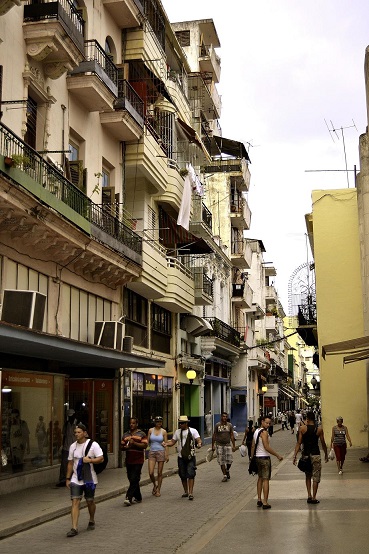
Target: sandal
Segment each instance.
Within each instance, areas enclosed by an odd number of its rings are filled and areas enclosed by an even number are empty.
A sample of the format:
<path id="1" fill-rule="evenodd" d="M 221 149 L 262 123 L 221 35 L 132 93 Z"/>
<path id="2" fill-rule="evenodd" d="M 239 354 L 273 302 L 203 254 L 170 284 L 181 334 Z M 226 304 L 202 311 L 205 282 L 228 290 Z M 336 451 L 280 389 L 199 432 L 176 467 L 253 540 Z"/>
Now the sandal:
<path id="1" fill-rule="evenodd" d="M 160 497 L 161 495 L 161 494 L 158 490 L 155 494 L 156 497 Z"/>
<path id="2" fill-rule="evenodd" d="M 187 498 L 188 497 L 188 493 L 184 493 L 183 495 L 182 493 L 182 498 Z"/>
<path id="3" fill-rule="evenodd" d="M 316 499 L 312 499 L 308 502 L 311 504 L 319 504 L 320 502 L 320 501 Z"/>
<path id="4" fill-rule="evenodd" d="M 191 502 L 194 498 L 194 496 L 190 494 L 188 497 Z"/>
<path id="5" fill-rule="evenodd" d="M 154 485 L 152 492 L 152 495 L 156 496 L 157 490 L 158 486 L 157 488 L 157 485 Z"/>

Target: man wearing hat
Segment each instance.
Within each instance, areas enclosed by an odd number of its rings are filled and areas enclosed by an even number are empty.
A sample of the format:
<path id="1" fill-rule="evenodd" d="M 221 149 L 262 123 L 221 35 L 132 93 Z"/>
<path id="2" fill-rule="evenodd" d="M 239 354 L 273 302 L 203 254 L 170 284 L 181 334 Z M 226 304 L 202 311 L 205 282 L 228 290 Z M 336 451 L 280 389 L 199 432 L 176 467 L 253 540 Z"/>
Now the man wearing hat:
<path id="1" fill-rule="evenodd" d="M 189 427 L 189 421 L 190 421 L 186 415 L 180 416 L 178 422 L 180 427 L 175 432 L 172 439 L 163 443 L 163 446 L 172 446 L 177 444 L 178 462 L 179 475 L 181 480 L 184 491 L 183 498 L 189 498 L 192 502 L 193 498 L 193 490 L 196 473 L 196 467 L 195 446 L 201 449 L 202 443 L 199 433 L 196 429 Z"/>
<path id="2" fill-rule="evenodd" d="M 61 464 L 60 467 L 59 480 L 56 484 L 56 486 L 61 487 L 66 487 L 66 481 L 68 461 L 69 449 L 71 445 L 75 440 L 74 432 L 76 427 L 77 420 L 75 418 L 75 410 L 69 408 L 66 413 L 67 418 L 64 424 L 62 432 L 63 437 L 62 442 Z"/>

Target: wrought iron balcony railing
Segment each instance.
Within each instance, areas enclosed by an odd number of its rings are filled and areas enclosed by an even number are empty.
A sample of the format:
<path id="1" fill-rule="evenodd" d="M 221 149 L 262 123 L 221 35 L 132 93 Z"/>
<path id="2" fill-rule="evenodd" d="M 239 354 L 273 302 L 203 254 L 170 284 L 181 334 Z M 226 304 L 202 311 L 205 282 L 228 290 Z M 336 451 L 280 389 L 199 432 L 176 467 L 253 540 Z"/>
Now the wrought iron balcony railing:
<path id="1" fill-rule="evenodd" d="M 7 128 L 4 124 L 0 123 L 0 155 L 2 155 L 46 190 L 90 223 L 96 226 L 138 254 L 142 255 L 142 238 L 110 213 L 103 206 L 95 204 L 79 189 L 72 183 L 54 166 L 43 159 L 39 154 Z M 23 185 L 20 179 L 19 184 Z"/>
<path id="2" fill-rule="evenodd" d="M 86 61 L 93 61 L 97 63 L 104 71 L 113 83 L 118 87 L 118 69 L 115 65 L 111 58 L 104 50 L 100 44 L 95 40 L 87 40 L 84 42 L 85 48 L 85 55 Z"/>
<path id="3" fill-rule="evenodd" d="M 118 98 L 115 105 L 115 109 L 127 109 L 129 112 L 129 107 L 132 106 L 142 120 L 143 124 L 144 112 L 144 102 L 129 83 L 128 81 L 123 78 L 123 72 L 121 68 L 119 68 L 118 73 Z"/>
<path id="4" fill-rule="evenodd" d="M 211 325 L 213 329 L 212 331 L 209 331 L 208 336 L 214 336 L 223 340 L 235 346 L 240 347 L 241 338 L 241 334 L 235 329 L 229 325 L 217 318 L 205 318 Z"/>
<path id="5" fill-rule="evenodd" d="M 82 53 L 84 52 L 84 42 L 83 38 L 84 30 L 84 21 L 81 14 L 70 0 L 57 0 L 59 1 L 50 2 L 34 3 L 32 2 L 24 6 L 24 22 L 26 23 L 30 22 L 54 20 L 58 20 L 65 31 L 73 40 L 73 41 Z"/>

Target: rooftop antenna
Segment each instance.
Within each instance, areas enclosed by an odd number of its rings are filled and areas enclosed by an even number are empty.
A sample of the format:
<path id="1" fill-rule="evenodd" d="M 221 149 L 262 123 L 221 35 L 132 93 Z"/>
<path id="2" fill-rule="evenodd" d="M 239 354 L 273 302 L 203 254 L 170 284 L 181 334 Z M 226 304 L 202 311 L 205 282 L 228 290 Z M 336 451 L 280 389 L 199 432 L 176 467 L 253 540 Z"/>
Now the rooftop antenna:
<path id="1" fill-rule="evenodd" d="M 349 179 L 347 163 L 346 149 L 345 144 L 344 131 L 345 129 L 354 128 L 358 131 L 353 119 L 352 120 L 353 125 L 348 126 L 344 127 L 335 128 L 334 124 L 333 123 L 330 119 L 331 129 L 328 125 L 326 120 L 324 119 L 326 125 L 331 137 L 333 142 L 335 142 L 333 134 L 333 132 L 339 141 L 341 139 L 337 133 L 337 131 L 341 131 L 341 133 L 343 144 L 345 163 L 345 168 L 347 180 L 347 185 L 349 188 Z"/>
<path id="2" fill-rule="evenodd" d="M 250 148 L 257 147 L 261 145 L 256 145 L 252 144 L 252 140 L 254 139 L 249 140 L 251 141 L 245 141 L 245 144 L 248 145 L 247 153 L 249 153 Z"/>

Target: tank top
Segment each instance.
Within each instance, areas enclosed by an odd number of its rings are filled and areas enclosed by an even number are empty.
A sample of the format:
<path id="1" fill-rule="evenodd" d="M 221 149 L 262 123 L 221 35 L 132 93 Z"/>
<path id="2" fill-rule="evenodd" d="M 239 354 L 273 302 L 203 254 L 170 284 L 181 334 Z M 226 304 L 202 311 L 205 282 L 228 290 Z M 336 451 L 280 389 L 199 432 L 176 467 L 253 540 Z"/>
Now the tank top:
<path id="1" fill-rule="evenodd" d="M 265 450 L 262 440 L 261 436 L 257 445 L 257 446 L 255 454 L 256 457 L 270 457 L 270 453 Z M 267 431 L 264 429 L 259 429 L 255 431 L 254 435 L 255 445 L 258 437 L 261 433 Z"/>
<path id="2" fill-rule="evenodd" d="M 155 452 L 156 451 L 161 451 L 165 448 L 161 445 L 164 439 L 162 430 L 159 435 L 156 435 L 152 432 L 150 435 L 150 450 Z"/>
<path id="3" fill-rule="evenodd" d="M 246 436 L 246 442 L 250 442 L 251 444 L 254 434 L 254 433 L 252 429 L 253 428 L 248 428 Z"/>
<path id="4" fill-rule="evenodd" d="M 303 448 L 303 455 L 319 455 L 320 453 L 318 442 L 319 438 L 316 433 L 317 431 L 317 425 L 316 424 L 312 425 L 307 425 L 307 430 L 305 434 L 304 433 L 302 438 Z"/>
<path id="5" fill-rule="evenodd" d="M 346 443 L 346 431 L 344 426 L 343 425 L 340 429 L 338 426 L 335 426 L 334 429 L 334 435 L 333 444 L 336 445 L 341 445 Z"/>

